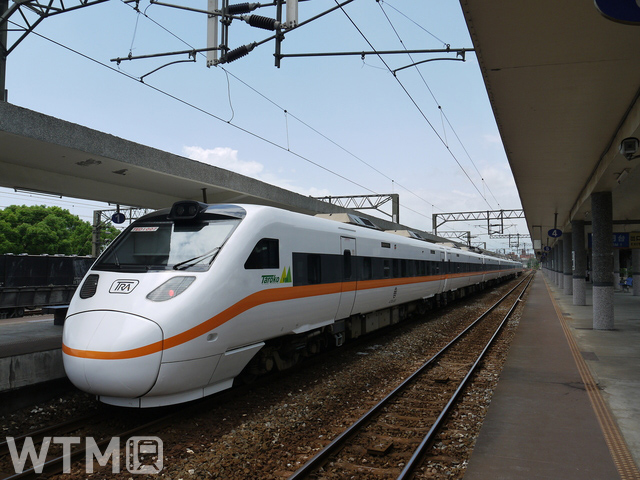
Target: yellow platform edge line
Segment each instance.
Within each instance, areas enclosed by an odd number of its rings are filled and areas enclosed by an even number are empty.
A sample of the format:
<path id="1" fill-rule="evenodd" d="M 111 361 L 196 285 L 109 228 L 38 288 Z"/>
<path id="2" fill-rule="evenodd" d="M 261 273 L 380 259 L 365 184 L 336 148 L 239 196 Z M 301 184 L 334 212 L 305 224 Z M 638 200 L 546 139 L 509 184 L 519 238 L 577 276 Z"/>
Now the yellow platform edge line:
<path id="1" fill-rule="evenodd" d="M 617 424 L 604 400 L 587 364 L 582 355 L 565 318 L 551 291 L 547 278 L 543 275 L 545 285 L 568 343 L 575 362 L 597 418 L 602 430 L 605 441 L 610 451 L 613 460 L 622 480 L 640 480 L 640 471 L 632 456 Z"/>

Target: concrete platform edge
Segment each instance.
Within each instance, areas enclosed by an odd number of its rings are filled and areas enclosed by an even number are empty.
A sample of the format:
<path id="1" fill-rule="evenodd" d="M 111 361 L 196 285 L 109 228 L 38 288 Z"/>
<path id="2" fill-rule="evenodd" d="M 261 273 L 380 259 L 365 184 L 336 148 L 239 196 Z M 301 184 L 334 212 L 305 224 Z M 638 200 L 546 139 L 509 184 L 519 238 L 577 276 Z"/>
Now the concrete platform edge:
<path id="1" fill-rule="evenodd" d="M 62 359 L 62 352 L 60 348 L 49 350 L 2 358 L 0 358 L 0 392 L 11 390 L 66 377 Z"/>

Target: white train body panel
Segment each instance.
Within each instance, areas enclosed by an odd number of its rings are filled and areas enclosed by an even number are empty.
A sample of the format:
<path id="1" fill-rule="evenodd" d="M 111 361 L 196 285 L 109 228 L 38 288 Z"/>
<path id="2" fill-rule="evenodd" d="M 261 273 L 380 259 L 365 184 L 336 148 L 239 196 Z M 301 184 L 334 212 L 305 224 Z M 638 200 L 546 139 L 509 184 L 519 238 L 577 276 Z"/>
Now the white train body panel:
<path id="1" fill-rule="evenodd" d="M 276 338 L 313 332 L 347 318 L 355 332 L 395 321 L 392 313 L 372 313 L 518 272 L 520 265 L 509 264 L 510 269 L 501 269 L 496 258 L 449 249 L 435 244 L 276 209 L 252 205 L 208 206 L 194 202 L 182 202 L 182 206 L 197 205 L 198 213 L 191 219 L 180 218 L 178 207 L 148 215 L 128 228 L 98 260 L 71 302 L 63 333 L 63 358 L 68 377 L 78 388 L 97 395 L 104 402 L 125 406 L 148 407 L 183 402 L 229 388 L 235 378 L 266 343 Z M 359 318 L 370 324 L 360 327 Z"/>

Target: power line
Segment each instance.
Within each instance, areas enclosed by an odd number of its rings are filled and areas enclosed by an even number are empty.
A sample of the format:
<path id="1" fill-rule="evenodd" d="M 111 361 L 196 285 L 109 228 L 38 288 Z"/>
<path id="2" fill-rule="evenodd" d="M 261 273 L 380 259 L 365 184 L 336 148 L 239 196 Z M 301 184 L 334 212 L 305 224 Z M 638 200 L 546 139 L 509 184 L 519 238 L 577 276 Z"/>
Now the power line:
<path id="1" fill-rule="evenodd" d="M 175 96 L 152 85 L 142 82 L 148 87 L 158 92 L 222 122 L 226 123 L 239 130 L 271 145 L 286 151 L 299 158 L 369 192 L 376 193 L 372 190 L 338 173 L 315 162 L 308 158 L 255 133 L 221 118 L 214 114 Z M 39 37 L 68 50 L 86 59 L 98 64 L 133 80 L 140 81 L 140 79 L 119 69 L 116 69 L 74 49 L 38 33 L 33 31 Z M 329 138 L 294 115 L 290 115 L 311 130 L 318 134 L 381 175 L 393 182 L 393 179 L 371 165 L 356 155 L 352 153 Z M 284 109 L 249 85 L 242 81 L 237 76 L 223 68 L 226 74 L 230 74 L 236 79 L 247 86 L 277 107 L 286 112 Z M 443 210 L 402 185 L 398 184 L 400 187 L 438 210 Z M 186 43 L 177 36 L 144 13 L 145 17 L 175 37 Z M 403 207 L 412 212 L 425 218 L 430 218 L 420 212 L 403 205 Z"/>
<path id="2" fill-rule="evenodd" d="M 438 132 L 429 120 L 426 115 L 401 81 L 394 75 L 395 79 L 398 83 L 424 119 L 444 146 L 479 194 L 484 200 L 490 208 L 492 208 L 488 201 L 456 157 L 449 147 L 446 142 Z M 372 50 L 376 51 L 375 47 L 372 44 L 353 20 L 341 6 L 341 10 L 354 27 L 366 42 Z M 382 56 L 378 55 L 379 59 L 393 75 L 393 71 L 385 61 Z"/>
<path id="3" fill-rule="evenodd" d="M 387 4 L 387 5 L 401 15 L 421 29 L 444 45 L 448 44 L 442 40 L 432 33 L 416 22 L 413 19 L 401 12 L 391 4 Z M 379 2 L 377 3 L 381 3 L 383 2 Z"/>
<path id="4" fill-rule="evenodd" d="M 245 86 L 280 110 L 285 113 L 285 117 L 290 116 L 323 138 L 339 148 L 374 171 L 392 182 L 410 194 L 423 201 L 432 207 L 444 212 L 444 210 L 431 202 L 423 198 L 408 188 L 397 182 L 392 178 L 387 175 L 358 156 L 356 155 L 328 137 L 281 106 L 274 101 L 234 74 L 221 66 L 220 67 L 228 76 L 230 75 Z M 146 14 L 146 10 L 142 14 L 156 25 L 192 49 L 194 48 L 193 46 L 177 35 L 172 32 L 167 28 L 162 25 Z M 456 157 L 450 152 L 460 167 L 467 176 L 478 192 L 488 205 L 493 208 L 488 202 L 482 193 L 478 189 L 465 170 L 458 161 Z M 409 207 L 403 204 L 402 203 L 403 208 L 423 217 L 430 220 L 428 216 Z M 425 85 L 431 94 L 435 102 L 439 105 L 438 101 L 422 75 L 418 70 L 419 73 L 422 78 Z M 442 112 L 447 122 L 451 127 L 466 153 L 466 151 L 453 127 L 444 113 Z M 403 42 L 392 23 L 387 17 L 390 24 L 405 49 Z M 124 3 L 132 8 L 139 14 L 141 13 L 137 6 L 133 6 L 121 0 Z M 478 172 L 478 174 L 482 177 L 475 164 L 467 152 L 467 155 Z M 420 27 L 432 36 L 446 45 L 446 44 L 422 27 Z M 229 101 L 232 112 L 232 119 L 233 117 L 233 108 L 231 104 L 230 93 L 229 94 Z M 344 11 L 341 5 L 336 1 L 336 5 Z M 204 52 L 198 52 L 201 56 L 205 57 Z M 447 142 L 443 141 L 443 142 L 448 149 Z M 425 118 L 429 124 L 433 127 L 427 119 Z M 289 147 L 287 146 L 286 150 L 289 151 Z M 422 113 L 422 112 L 418 106 L 418 110 Z M 364 39 L 371 45 L 366 38 Z M 390 68 L 385 64 L 388 70 Z M 367 189 L 369 191 L 373 190 Z M 436 133 L 434 128 L 434 132 Z M 441 142 L 442 138 L 440 138 Z"/>
<path id="5" fill-rule="evenodd" d="M 36 32 L 32 33 L 60 47 L 70 51 L 82 57 L 128 78 L 139 82 L 151 89 L 185 105 L 215 119 L 225 123 L 243 132 L 275 147 L 285 151 L 323 170 L 372 193 L 377 193 L 370 189 L 298 153 L 274 142 L 245 128 L 225 120 L 218 116 L 206 110 L 176 96 L 159 88 L 144 82 L 130 74 L 115 68 L 63 44 Z"/>
<path id="6" fill-rule="evenodd" d="M 499 207 L 500 203 L 495 196 L 487 184 L 478 168 L 466 148 L 446 114 L 443 108 L 430 87 L 417 65 L 413 65 L 416 71 L 422 80 L 425 86 L 431 95 L 439 110 L 454 134 L 460 145 L 466 154 L 484 184 L 491 194 Z M 404 49 L 408 50 L 394 25 L 384 9 L 382 2 L 377 2 L 380 8 L 391 27 Z M 394 10 L 402 15 L 406 18 L 412 21 L 414 21 L 395 8 L 391 6 Z M 412 55 L 408 52 L 407 54 L 413 63 L 414 61 Z M 439 39 L 425 29 L 422 29 L 440 41 L 442 40 Z M 421 28 L 419 24 L 412 22 Z"/>
<path id="7" fill-rule="evenodd" d="M 420 200 L 423 201 L 432 207 L 442 211 L 445 211 L 431 202 L 423 198 L 408 188 L 398 183 L 392 178 L 347 149 L 325 135 L 268 97 L 227 69 L 219 65 L 219 66 L 226 74 L 231 76 L 258 95 L 289 116 L 290 116 L 309 129 L 342 150 L 374 171 L 389 180 Z M 143 15 L 156 25 L 192 49 L 195 48 L 193 46 L 146 14 L 146 12 L 141 12 L 135 7 L 121 0 L 133 9 L 138 13 Z M 429 220 L 428 216 L 405 205 L 400 204 L 406 209 Z M 205 57 L 204 52 L 198 52 L 201 56 Z M 231 106 L 230 94 L 229 95 L 229 101 Z M 234 108 L 231 105 L 232 113 Z M 371 190 L 366 188 L 369 192 Z"/>
<path id="8" fill-rule="evenodd" d="M 444 211 L 444 210 L 423 198 L 408 188 L 396 182 L 390 177 L 358 156 L 325 135 L 274 101 L 222 66 L 218 66 L 225 72 L 227 76 L 231 76 L 258 95 L 289 116 L 290 116 L 309 129 L 345 152 L 368 167 L 387 179 L 396 184 L 401 188 L 428 204 L 432 207 Z M 147 15 L 146 11 L 142 14 L 156 25 L 189 47 L 194 48 L 193 46 Z M 428 216 L 409 207 L 401 203 L 404 208 L 429 220 Z M 135 7 L 125 3 L 139 13 L 142 13 Z M 205 57 L 204 52 L 198 52 L 201 56 Z M 365 187 L 364 188 L 369 191 L 378 194 Z M 229 92 L 229 101 L 231 106 L 230 93 Z M 232 113 L 234 108 L 231 105 Z M 287 146 L 286 150 L 290 150 Z"/>

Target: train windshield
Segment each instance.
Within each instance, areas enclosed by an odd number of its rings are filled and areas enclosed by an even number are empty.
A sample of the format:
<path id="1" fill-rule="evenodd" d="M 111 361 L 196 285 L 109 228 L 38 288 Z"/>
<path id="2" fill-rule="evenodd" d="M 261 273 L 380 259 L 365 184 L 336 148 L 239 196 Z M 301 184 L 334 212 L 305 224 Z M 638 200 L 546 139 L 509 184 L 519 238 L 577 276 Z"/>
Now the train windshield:
<path id="1" fill-rule="evenodd" d="M 149 221 L 136 223 L 128 229 L 106 250 L 93 267 L 96 270 L 122 271 L 177 270 L 203 271 L 208 270 L 220 249 L 240 222 L 240 219 L 226 218 L 193 223 L 176 223 L 169 221 Z"/>

